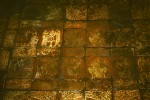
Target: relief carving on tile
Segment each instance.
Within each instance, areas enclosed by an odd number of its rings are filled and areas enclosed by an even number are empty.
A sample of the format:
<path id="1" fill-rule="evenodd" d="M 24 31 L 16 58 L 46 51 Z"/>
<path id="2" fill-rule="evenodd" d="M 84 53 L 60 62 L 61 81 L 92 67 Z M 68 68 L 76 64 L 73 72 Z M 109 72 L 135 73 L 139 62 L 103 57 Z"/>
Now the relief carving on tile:
<path id="1" fill-rule="evenodd" d="M 107 62 L 103 61 L 101 61 L 98 59 L 96 59 L 96 60 L 92 62 L 90 68 L 89 66 L 88 70 L 92 77 L 92 79 L 99 78 L 106 78 L 106 76 L 108 68 Z"/>

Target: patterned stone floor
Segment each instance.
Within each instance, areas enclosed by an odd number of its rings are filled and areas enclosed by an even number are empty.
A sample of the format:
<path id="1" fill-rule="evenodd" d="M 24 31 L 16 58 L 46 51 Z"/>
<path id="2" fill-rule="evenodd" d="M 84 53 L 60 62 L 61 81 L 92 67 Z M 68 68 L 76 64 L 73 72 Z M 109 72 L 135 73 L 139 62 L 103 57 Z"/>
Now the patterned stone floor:
<path id="1" fill-rule="evenodd" d="M 150 0 L 2 0 L 0 3 L 0 100 L 150 100 Z"/>

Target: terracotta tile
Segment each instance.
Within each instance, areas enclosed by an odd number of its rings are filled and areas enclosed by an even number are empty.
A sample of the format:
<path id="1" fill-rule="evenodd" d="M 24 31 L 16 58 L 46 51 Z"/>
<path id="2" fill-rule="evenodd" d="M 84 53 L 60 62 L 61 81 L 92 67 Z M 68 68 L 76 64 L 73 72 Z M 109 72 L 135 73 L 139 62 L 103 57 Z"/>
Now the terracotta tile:
<path id="1" fill-rule="evenodd" d="M 127 3 L 120 3 L 122 4 L 116 3 L 112 3 L 114 4 L 110 4 L 109 13 L 110 13 L 109 16 L 110 14 L 110 19 L 119 20 L 117 19 L 122 20 L 127 20 L 131 19 L 131 15 L 129 7 L 129 4 Z"/>
<path id="2" fill-rule="evenodd" d="M 66 29 L 66 30 L 64 34 L 64 46 L 67 47 L 84 47 L 85 45 L 86 40 L 85 39 L 85 30 L 77 29 Z"/>
<path id="3" fill-rule="evenodd" d="M 59 60 L 58 62 L 58 57 L 37 57 L 36 63 L 37 61 L 37 67 L 35 69 L 35 73 L 34 78 L 41 79 L 53 79 L 58 78 L 58 69 L 59 65 L 58 67 L 59 63 L 58 65 Z"/>
<path id="4" fill-rule="evenodd" d="M 135 51 L 134 47 L 129 48 L 131 47 L 127 48 L 112 48 L 111 51 L 111 56 L 134 56 L 135 55 Z"/>
<path id="5" fill-rule="evenodd" d="M 102 5 L 90 5 L 88 9 L 88 19 L 91 20 L 105 19 L 109 19 L 109 10 L 108 5 L 104 4 L 100 4 Z"/>
<path id="6" fill-rule="evenodd" d="M 114 98 L 114 100 L 118 100 L 118 99 L 122 98 L 122 100 L 128 100 L 132 99 L 135 100 L 133 99 L 137 100 L 141 100 L 140 99 L 139 91 L 137 90 L 118 90 L 120 91 L 115 91 Z"/>
<path id="7" fill-rule="evenodd" d="M 69 57 L 62 57 L 62 77 L 65 79 L 76 79 L 74 80 L 83 79 L 85 76 L 85 66 L 84 59 L 83 58 Z"/>
<path id="8" fill-rule="evenodd" d="M 81 28 L 85 29 L 87 26 L 86 22 L 80 21 L 66 21 L 65 24 L 65 28 Z"/>
<path id="9" fill-rule="evenodd" d="M 5 85 L 6 89 L 10 89 L 17 90 L 17 89 L 22 90 L 30 89 L 31 84 L 31 80 L 29 79 L 10 79 L 6 81 L 6 87 Z"/>
<path id="10" fill-rule="evenodd" d="M 113 29 L 111 30 L 111 34 L 109 34 L 109 40 L 112 46 L 122 47 L 123 46 L 134 46 L 134 34 L 132 33 L 132 29 L 130 28 L 115 28 L 117 29 Z"/>
<path id="11" fill-rule="evenodd" d="M 29 92 L 25 91 L 8 91 L 4 96 L 3 100 L 4 99 L 5 100 L 9 100 L 11 98 L 13 100 L 29 100 L 30 98 Z"/>
<path id="12" fill-rule="evenodd" d="M 63 18 L 63 11 L 62 7 L 61 7 L 57 5 L 58 6 L 54 5 L 49 6 L 51 5 L 47 6 L 46 5 L 46 9 L 44 15 L 44 19 L 47 20 L 58 20 Z"/>
<path id="13" fill-rule="evenodd" d="M 111 80 L 109 79 L 101 79 L 97 80 L 91 80 L 86 82 L 86 90 L 99 91 L 105 91 L 113 89 L 112 88 Z"/>
<path id="14" fill-rule="evenodd" d="M 88 100 L 95 100 L 102 99 L 100 100 L 105 99 L 103 100 L 107 99 L 105 100 L 111 100 L 112 99 L 111 95 L 111 91 L 85 91 L 85 99 Z"/>
<path id="15" fill-rule="evenodd" d="M 117 57 L 113 57 L 112 60 L 112 71 L 111 71 L 114 78 L 135 78 L 137 74 L 135 63 L 135 58 L 133 57 L 119 56 Z"/>
<path id="16" fill-rule="evenodd" d="M 63 81 L 59 81 L 59 86 L 60 90 L 82 90 L 84 86 L 84 83 L 80 81 L 67 81 L 61 80 Z"/>
<path id="17" fill-rule="evenodd" d="M 4 38 L 3 47 L 9 47 L 7 48 L 12 47 L 14 46 L 14 42 L 16 33 L 16 31 L 10 30 L 8 30 L 5 34 Z"/>
<path id="18" fill-rule="evenodd" d="M 87 77 L 89 79 L 97 79 L 110 78 L 111 73 L 109 72 L 111 72 L 110 59 L 109 57 L 86 57 L 86 69 L 87 73 L 86 71 Z"/>
<path id="19" fill-rule="evenodd" d="M 108 41 L 108 35 L 109 29 L 109 25 L 107 21 L 90 21 L 92 22 L 88 22 L 87 32 L 88 30 L 87 35 L 87 46 L 90 47 L 108 47 L 109 46 Z"/>
<path id="20" fill-rule="evenodd" d="M 44 11 L 44 7 L 43 6 L 33 5 L 28 5 L 30 6 L 26 6 L 24 7 L 22 15 L 23 19 L 42 19 Z"/>
<path id="21" fill-rule="evenodd" d="M 36 80 L 32 82 L 32 90 L 42 90 L 40 91 L 49 90 L 56 90 L 57 88 L 57 82 L 55 81 L 46 81 Z"/>
<path id="22" fill-rule="evenodd" d="M 45 48 L 37 48 L 37 56 L 51 56 L 55 57 L 60 55 L 60 48 L 49 48 L 43 47 Z"/>
<path id="23" fill-rule="evenodd" d="M 121 90 L 127 89 L 131 89 L 134 90 L 140 88 L 138 86 L 137 79 L 115 79 L 113 85 L 114 83 L 114 88 Z"/>
<path id="24" fill-rule="evenodd" d="M 35 59 L 33 58 L 23 57 L 25 58 L 12 58 L 11 62 L 10 60 L 10 65 L 8 69 L 8 77 L 13 78 L 31 78 L 32 77 L 33 69 L 35 61 Z"/>
<path id="25" fill-rule="evenodd" d="M 74 5 L 72 6 L 67 6 L 66 9 L 66 18 L 69 20 L 86 20 L 87 16 L 87 7 L 85 4 L 84 6 L 80 5 Z"/>
<path id="26" fill-rule="evenodd" d="M 10 53 L 8 50 L 2 49 L 0 51 L 0 59 L 1 57 L 0 62 L 0 70 L 3 69 L 1 70 L 6 69 L 6 67 L 7 67 L 9 63 Z"/>
<path id="27" fill-rule="evenodd" d="M 22 29 L 23 28 L 27 28 L 31 27 L 36 28 L 42 28 L 42 21 L 40 20 L 22 20 L 20 23 L 20 28 Z"/>
<path id="28" fill-rule="evenodd" d="M 109 48 L 87 48 L 86 52 L 86 56 L 110 56 L 110 52 Z"/>
<path id="29" fill-rule="evenodd" d="M 143 19 L 144 12 L 143 11 L 143 5 L 142 7 L 141 3 L 135 3 L 137 4 L 133 4 L 131 8 L 132 15 L 132 19 Z"/>
<path id="30" fill-rule="evenodd" d="M 53 100 L 57 100 L 56 97 L 57 92 L 53 91 L 31 91 L 30 95 L 31 93 L 31 100 L 37 99 L 40 100 L 48 100 L 52 99 Z"/>
<path id="31" fill-rule="evenodd" d="M 83 100 L 83 93 L 76 91 L 60 91 L 61 96 L 60 100 L 72 100 L 70 99 L 79 100 Z"/>

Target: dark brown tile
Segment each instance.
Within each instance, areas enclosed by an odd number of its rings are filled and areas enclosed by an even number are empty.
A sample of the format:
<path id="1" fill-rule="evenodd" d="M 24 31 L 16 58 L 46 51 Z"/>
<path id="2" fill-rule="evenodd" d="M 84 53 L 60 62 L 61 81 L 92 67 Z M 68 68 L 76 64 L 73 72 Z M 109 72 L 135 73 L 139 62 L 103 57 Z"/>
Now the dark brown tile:
<path id="1" fill-rule="evenodd" d="M 62 56 L 69 56 L 80 57 L 84 57 L 85 55 L 84 48 L 83 48 L 77 47 L 79 48 L 63 48 L 62 51 Z"/>
<path id="2" fill-rule="evenodd" d="M 86 42 L 85 37 L 85 30 L 81 29 L 66 29 L 64 35 L 64 46 L 67 47 L 84 47 Z"/>
<path id="3" fill-rule="evenodd" d="M 108 35 L 109 29 L 109 25 L 107 21 L 90 21 L 92 22 L 88 22 L 88 24 L 87 29 L 88 27 L 87 32 L 88 30 L 87 35 L 87 46 L 90 47 L 108 47 L 109 46 L 108 41 Z"/>
<path id="4" fill-rule="evenodd" d="M 1 57 L 0 62 L 0 70 L 6 69 L 9 63 L 10 53 L 8 50 L 1 49 L 0 52 L 0 59 Z"/>
<path id="5" fill-rule="evenodd" d="M 112 71 L 111 72 L 114 78 L 135 78 L 137 74 L 137 72 L 135 64 L 135 58 L 133 57 L 117 56 L 119 57 L 113 57 L 112 60 Z"/>
<path id="6" fill-rule="evenodd" d="M 42 19 L 43 17 L 44 11 L 44 7 L 43 6 L 33 5 L 28 5 L 30 6 L 25 6 L 24 10 L 23 8 L 22 18 L 25 19 L 34 19 L 32 20 L 37 19 Z"/>
<path id="7" fill-rule="evenodd" d="M 31 78 L 33 73 L 33 69 L 35 61 L 35 59 L 33 58 L 23 57 L 25 58 L 12 58 L 11 62 L 10 60 L 10 65 L 8 69 L 8 77 L 13 78 Z"/>
<path id="8" fill-rule="evenodd" d="M 10 89 L 17 90 L 17 89 L 22 90 L 30 89 L 31 85 L 31 80 L 29 79 L 10 79 L 6 81 L 6 86 L 5 87 L 6 89 Z"/>
<path id="9" fill-rule="evenodd" d="M 139 88 L 138 85 L 137 79 L 115 79 L 113 84 L 114 86 L 114 88 L 121 90 L 127 89 L 131 89 L 134 90 Z"/>
<path id="10" fill-rule="evenodd" d="M 85 4 L 84 6 L 80 5 L 74 5 L 72 6 L 67 6 L 66 9 L 66 18 L 69 20 L 86 20 L 87 16 L 87 7 Z"/>
<path id="11" fill-rule="evenodd" d="M 81 81 L 77 82 L 79 81 L 67 81 L 61 80 L 63 81 L 59 81 L 59 86 L 60 90 L 82 90 L 84 87 L 84 83 Z"/>
<path id="12" fill-rule="evenodd" d="M 104 4 L 100 4 L 102 5 L 90 5 L 88 9 L 88 19 L 91 20 L 105 19 L 109 19 L 109 10 L 108 5 Z"/>
<path id="13" fill-rule="evenodd" d="M 143 19 L 144 12 L 143 11 L 143 7 L 141 3 L 135 3 L 137 4 L 133 4 L 131 8 L 132 18 L 133 19 Z"/>
<path id="14" fill-rule="evenodd" d="M 85 66 L 84 59 L 83 58 L 71 57 L 62 57 L 62 77 L 65 79 L 76 79 L 74 80 L 83 79 L 85 76 Z"/>
<path id="15" fill-rule="evenodd" d="M 49 90 L 55 90 L 59 87 L 57 87 L 57 82 L 55 81 L 44 81 L 40 80 L 36 80 L 32 82 L 32 90 L 42 90 L 40 91 Z"/>
<path id="16" fill-rule="evenodd" d="M 100 91 L 104 91 L 111 90 L 112 86 L 111 84 L 111 80 L 109 79 L 101 79 L 99 80 L 92 80 L 94 81 L 91 80 L 86 82 L 86 90 Z"/>
<path id="17" fill-rule="evenodd" d="M 85 29 L 87 26 L 86 22 L 80 21 L 66 21 L 65 24 L 65 28 L 80 28 Z"/>
<path id="18" fill-rule="evenodd" d="M 50 5 L 48 6 L 47 6 L 45 11 L 44 18 L 46 20 L 56 20 L 63 19 L 64 15 L 63 12 L 63 8 L 58 5 L 57 6 L 55 5 Z"/>
<path id="19" fill-rule="evenodd" d="M 127 3 L 120 3 L 122 4 L 116 3 L 112 3 L 114 4 L 110 4 L 109 13 L 110 13 L 109 16 L 110 14 L 110 19 L 119 20 L 130 20 L 131 18 L 131 13 L 129 8 L 129 4 Z"/>
<path id="20" fill-rule="evenodd" d="M 58 58 L 59 57 L 38 57 L 36 61 L 37 63 L 37 67 L 35 69 L 35 73 L 34 78 L 41 79 L 53 79 L 58 78 L 58 70 L 59 66 L 58 61 L 59 63 Z"/>
<path id="21" fill-rule="evenodd" d="M 86 56 L 110 56 L 110 52 L 109 48 L 87 48 L 86 52 Z"/>
<path id="22" fill-rule="evenodd" d="M 16 31 L 10 30 L 8 30 L 5 34 L 4 38 L 3 47 L 9 47 L 7 48 L 12 47 L 14 46 L 14 42 L 16 33 Z"/>

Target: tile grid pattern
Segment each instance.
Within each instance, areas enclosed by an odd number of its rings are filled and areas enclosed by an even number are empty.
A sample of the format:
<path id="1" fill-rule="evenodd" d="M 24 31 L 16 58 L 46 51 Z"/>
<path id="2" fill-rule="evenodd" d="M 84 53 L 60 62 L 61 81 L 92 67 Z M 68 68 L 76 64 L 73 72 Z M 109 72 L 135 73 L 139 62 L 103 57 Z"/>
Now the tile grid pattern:
<path id="1" fill-rule="evenodd" d="M 47 1 L 39 0 L 24 0 L 23 7 L 14 6 L 12 10 L 13 14 L 12 13 L 8 19 L 1 18 L 0 22 L 3 24 L 0 27 L 0 44 L 1 48 L 0 53 L 0 98 L 7 100 L 24 100 L 36 99 L 41 100 L 67 100 L 71 99 L 86 100 L 118 100 L 122 97 L 122 100 L 146 100 L 150 99 L 150 67 L 149 60 L 150 62 L 150 36 L 149 32 L 150 22 L 149 24 L 150 15 L 149 11 L 150 9 L 148 0 L 104 0 L 45 0 Z M 52 39 L 60 38 L 58 46 L 54 46 L 56 42 L 55 40 L 51 47 L 49 42 L 43 46 L 42 45 L 44 33 L 54 31 L 59 35 Z M 19 0 L 18 3 L 22 3 Z"/>

